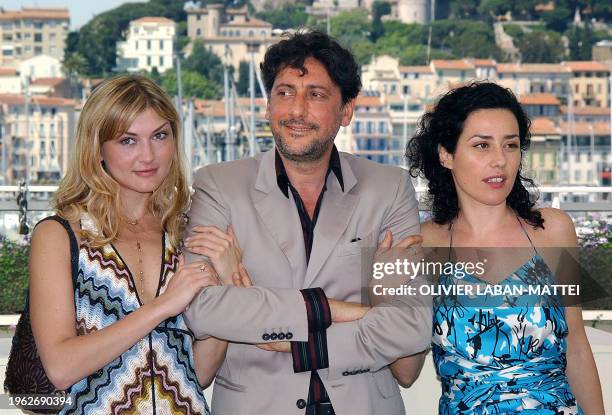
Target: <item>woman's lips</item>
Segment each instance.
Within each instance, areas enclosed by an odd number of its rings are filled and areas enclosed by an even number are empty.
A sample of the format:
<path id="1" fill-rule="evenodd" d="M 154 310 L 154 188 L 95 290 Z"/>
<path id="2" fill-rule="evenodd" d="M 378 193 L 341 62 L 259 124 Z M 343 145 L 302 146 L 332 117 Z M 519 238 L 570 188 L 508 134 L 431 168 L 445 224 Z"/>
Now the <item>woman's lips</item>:
<path id="1" fill-rule="evenodd" d="M 499 189 L 505 186 L 506 178 L 507 177 L 500 175 L 496 176 L 492 176 L 488 177 L 483 180 L 487 185 L 494 189 Z"/>
<path id="2" fill-rule="evenodd" d="M 149 177 L 155 175 L 158 169 L 157 168 L 151 169 L 135 171 L 135 174 L 141 177 Z"/>

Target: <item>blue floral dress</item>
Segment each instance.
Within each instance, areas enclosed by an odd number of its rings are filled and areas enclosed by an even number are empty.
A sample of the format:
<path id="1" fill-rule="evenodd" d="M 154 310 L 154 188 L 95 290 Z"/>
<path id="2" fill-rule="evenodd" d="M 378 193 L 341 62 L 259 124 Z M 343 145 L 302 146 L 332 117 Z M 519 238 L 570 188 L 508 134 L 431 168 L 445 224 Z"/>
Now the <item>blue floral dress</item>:
<path id="1" fill-rule="evenodd" d="M 529 414 L 548 415 L 574 415 L 583 414 L 571 392 L 566 374 L 566 339 L 568 331 L 564 308 L 555 297 L 541 298 L 539 305 L 530 297 L 495 296 L 490 298 L 446 295 L 434 298 L 432 355 L 436 369 L 442 385 L 442 395 L 439 402 L 439 415 Z M 551 271 L 532 244 L 534 256 L 500 283 L 500 285 L 538 285 L 555 283 Z M 457 279 L 453 274 L 440 276 L 439 284 L 448 286 L 457 284 Z M 471 275 L 467 275 L 461 279 L 466 283 L 486 285 L 489 284 Z"/>

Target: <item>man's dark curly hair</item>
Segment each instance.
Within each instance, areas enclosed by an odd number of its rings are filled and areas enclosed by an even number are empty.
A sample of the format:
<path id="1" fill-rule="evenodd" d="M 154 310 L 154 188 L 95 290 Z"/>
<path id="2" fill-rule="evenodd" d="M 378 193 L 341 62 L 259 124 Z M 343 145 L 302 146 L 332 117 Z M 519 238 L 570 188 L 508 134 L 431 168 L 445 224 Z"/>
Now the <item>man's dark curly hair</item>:
<path id="1" fill-rule="evenodd" d="M 518 122 L 521 154 L 521 158 L 530 145 L 530 121 L 514 94 L 509 90 L 491 82 L 472 82 L 467 85 L 451 90 L 440 98 L 432 111 L 424 114 L 420 120 L 417 132 L 407 145 L 406 153 L 410 166 L 411 177 L 424 176 L 428 181 L 429 200 L 434 222 L 440 224 L 447 224 L 457 217 L 459 211 L 458 198 L 451 171 L 441 165 L 438 150 L 439 144 L 451 154 L 455 153 L 457 143 L 465 121 L 470 114 L 481 109 L 507 109 L 513 113 Z M 522 161 L 513 187 L 505 203 L 528 223 L 535 227 L 543 228 L 544 221 L 539 211 L 534 208 L 537 197 L 532 198 L 525 186 L 535 187 L 533 180 L 522 176 Z"/>
<path id="2" fill-rule="evenodd" d="M 340 88 L 343 105 L 357 96 L 361 88 L 360 70 L 351 52 L 343 47 L 336 41 L 326 34 L 319 31 L 299 31 L 289 37 L 269 47 L 260 66 L 266 91 L 270 94 L 276 77 L 281 70 L 288 66 L 300 70 L 305 74 L 304 62 L 307 58 L 312 57 L 324 65 L 331 79 Z"/>

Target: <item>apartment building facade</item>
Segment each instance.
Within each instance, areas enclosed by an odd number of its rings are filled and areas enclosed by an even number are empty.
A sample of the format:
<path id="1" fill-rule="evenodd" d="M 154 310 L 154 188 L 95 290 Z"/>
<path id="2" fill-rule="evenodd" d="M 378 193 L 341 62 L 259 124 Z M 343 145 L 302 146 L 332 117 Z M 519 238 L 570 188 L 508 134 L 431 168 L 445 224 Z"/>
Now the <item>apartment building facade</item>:
<path id="1" fill-rule="evenodd" d="M 24 95 L 6 94 L 0 94 L 0 178 L 4 184 L 15 185 L 27 175 L 31 183 L 45 184 L 52 183 L 56 184 L 66 171 L 75 134 L 77 117 L 79 112 L 76 101 L 63 98 L 40 96 L 32 96 L 28 105 L 29 116 L 26 118 L 26 107 Z"/>
<path id="2" fill-rule="evenodd" d="M 47 55 L 62 61 L 64 53 L 65 44 L 69 29 L 70 20 L 68 8 L 24 8 L 13 11 L 0 9 L 0 37 L 1 41 L 0 52 L 0 66 L 17 67 L 21 61 L 40 55 Z"/>
<path id="3" fill-rule="evenodd" d="M 189 38 L 193 41 L 201 39 L 208 50 L 216 54 L 227 64 L 233 66 L 236 74 L 241 61 L 248 61 L 252 56 L 256 64 L 262 61 L 267 48 L 281 39 L 272 35 L 272 24 L 249 16 L 246 6 L 239 9 L 226 9 L 220 4 L 212 4 L 202 8 L 187 8 L 187 30 Z M 191 53 L 192 43 L 185 48 L 186 53 Z"/>
<path id="4" fill-rule="evenodd" d="M 129 72 L 144 71 L 151 72 L 154 67 L 161 73 L 173 68 L 174 48 L 174 41 L 176 33 L 176 26 L 175 22 L 164 17 L 144 17 L 130 22 L 125 41 L 117 43 L 117 66 L 118 70 L 125 70 Z"/>
<path id="5" fill-rule="evenodd" d="M 583 107 L 587 106 L 600 107 L 610 107 L 610 93 L 609 86 L 610 68 L 606 65 L 600 62 L 590 61 L 569 61 L 562 64 L 573 73 L 570 81 L 571 99 L 573 107 Z"/>

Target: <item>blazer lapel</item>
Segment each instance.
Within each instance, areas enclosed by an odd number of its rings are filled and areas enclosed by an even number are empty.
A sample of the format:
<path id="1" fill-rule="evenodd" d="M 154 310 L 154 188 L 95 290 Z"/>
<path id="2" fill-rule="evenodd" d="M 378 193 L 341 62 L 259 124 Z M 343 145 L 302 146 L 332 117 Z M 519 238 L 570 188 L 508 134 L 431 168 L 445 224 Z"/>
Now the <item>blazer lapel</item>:
<path id="1" fill-rule="evenodd" d="M 357 181 L 351 168 L 344 156 L 340 152 L 341 165 L 344 184 L 344 193 L 342 190 L 334 174 L 330 173 L 327 182 L 327 190 L 324 195 L 317 223 L 315 227 L 313 245 L 304 283 L 304 287 L 309 287 L 338 242 L 348 225 L 358 201 L 358 196 L 350 193 Z"/>
<path id="2" fill-rule="evenodd" d="M 291 267 L 294 287 L 302 287 L 306 268 L 305 250 L 300 221 L 296 207 L 291 195 L 288 199 L 278 188 L 276 181 L 274 150 L 270 150 L 263 155 L 252 195 L 255 207 L 262 221 L 285 256 Z"/>

